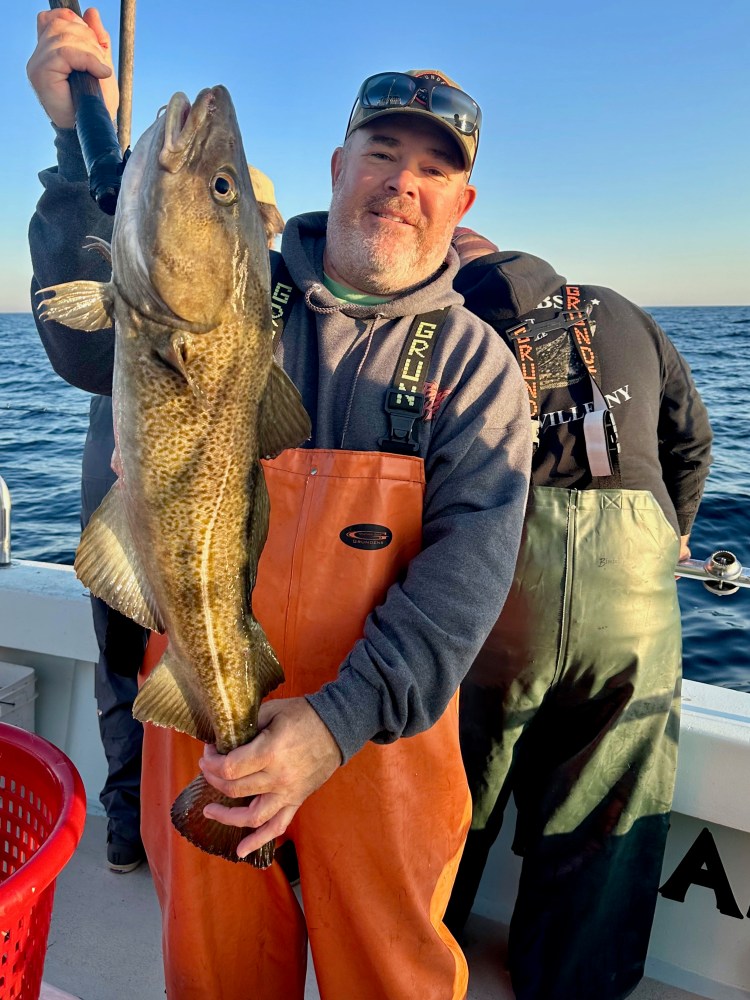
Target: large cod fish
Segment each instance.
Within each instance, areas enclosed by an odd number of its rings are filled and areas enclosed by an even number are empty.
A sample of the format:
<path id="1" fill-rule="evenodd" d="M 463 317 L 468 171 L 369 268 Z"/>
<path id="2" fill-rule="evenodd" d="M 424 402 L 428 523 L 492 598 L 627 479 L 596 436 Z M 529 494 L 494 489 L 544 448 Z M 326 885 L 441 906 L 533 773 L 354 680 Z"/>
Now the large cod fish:
<path id="1" fill-rule="evenodd" d="M 108 283 L 80 281 L 42 289 L 41 317 L 84 331 L 116 326 L 113 397 L 116 443 L 112 466 L 119 477 L 83 533 L 75 558 L 75 573 L 94 595 L 146 627 L 169 635 L 167 651 L 139 693 L 133 707 L 136 718 L 185 732 L 225 753 L 255 738 L 261 699 L 284 679 L 281 667 L 251 608 L 251 595 L 268 526 L 269 501 L 259 457 L 273 456 L 309 438 L 311 424 L 295 387 L 273 360 L 268 250 L 229 91 L 219 86 L 201 91 L 192 107 L 184 94 L 174 94 L 166 110 L 138 141 L 128 162 L 118 202 L 111 247 L 97 239 L 91 243 L 111 257 L 112 277 Z M 206 819 L 201 812 L 207 801 L 230 802 L 198 776 L 172 806 L 172 819 L 178 831 L 203 850 L 238 862 L 235 849 L 245 832 Z M 246 858 L 255 867 L 266 867 L 274 859 L 272 842 Z"/>

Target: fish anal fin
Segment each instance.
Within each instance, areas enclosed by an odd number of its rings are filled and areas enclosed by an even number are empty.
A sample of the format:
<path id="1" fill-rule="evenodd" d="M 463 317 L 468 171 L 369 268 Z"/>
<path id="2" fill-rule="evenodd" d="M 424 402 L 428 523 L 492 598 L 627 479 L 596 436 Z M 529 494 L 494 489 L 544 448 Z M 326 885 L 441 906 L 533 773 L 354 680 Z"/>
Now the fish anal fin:
<path id="1" fill-rule="evenodd" d="M 203 816 L 203 808 L 211 802 L 233 807 L 247 805 L 253 797 L 230 799 L 214 788 L 201 775 L 192 781 L 180 794 L 173 804 L 171 810 L 171 819 L 178 832 L 195 846 L 206 852 L 236 863 L 245 862 L 259 869 L 268 868 L 273 861 L 276 841 L 270 841 L 244 858 L 238 858 L 236 851 L 238 845 L 243 838 L 252 832 L 252 828 L 231 827 Z"/>
<path id="2" fill-rule="evenodd" d="M 38 305 L 38 312 L 41 319 L 46 322 L 51 320 L 74 329 L 92 332 L 110 327 L 114 319 L 114 289 L 112 283 L 107 283 L 81 280 L 46 287 L 38 291 L 37 295 L 41 296 L 53 293 L 51 298 L 45 298 Z"/>
<path id="3" fill-rule="evenodd" d="M 122 501 L 122 490 L 118 480 L 109 491 L 84 530 L 75 556 L 74 567 L 77 576 L 93 595 L 100 598 L 111 607 L 147 628 L 163 633 L 164 626 L 153 591 L 141 564 Z"/>
<path id="4" fill-rule="evenodd" d="M 203 706 L 191 694 L 190 688 L 180 682 L 178 665 L 169 645 L 159 663 L 142 686 L 133 704 L 133 716 L 141 722 L 150 722 L 158 726 L 173 728 L 205 743 L 214 743 L 215 735 L 211 721 Z"/>
<path id="5" fill-rule="evenodd" d="M 277 364 L 272 363 L 264 395 L 260 405 L 259 416 L 259 455 L 265 458 L 273 458 L 287 448 L 296 447 L 310 437 L 311 431 L 310 419 L 303 405 L 298 391 L 291 380 Z"/>

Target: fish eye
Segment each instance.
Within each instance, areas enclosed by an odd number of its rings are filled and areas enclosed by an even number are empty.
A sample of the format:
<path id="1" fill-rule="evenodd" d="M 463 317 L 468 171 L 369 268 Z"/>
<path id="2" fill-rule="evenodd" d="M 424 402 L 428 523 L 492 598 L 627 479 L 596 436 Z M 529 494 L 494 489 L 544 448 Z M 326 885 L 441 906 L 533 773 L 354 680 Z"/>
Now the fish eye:
<path id="1" fill-rule="evenodd" d="M 222 170 L 217 172 L 212 178 L 210 184 L 210 188 L 212 196 L 216 202 L 222 205 L 229 205 L 235 202 L 238 196 L 238 188 L 236 180 L 233 175 L 226 171 Z"/>

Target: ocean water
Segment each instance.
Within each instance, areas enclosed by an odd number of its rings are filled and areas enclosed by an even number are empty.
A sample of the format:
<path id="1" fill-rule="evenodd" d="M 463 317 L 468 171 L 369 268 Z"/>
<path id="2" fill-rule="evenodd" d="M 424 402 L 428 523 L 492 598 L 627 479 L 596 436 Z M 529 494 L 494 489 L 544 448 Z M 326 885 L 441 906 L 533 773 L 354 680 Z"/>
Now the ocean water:
<path id="1" fill-rule="evenodd" d="M 88 420 L 89 395 L 68 385 L 52 371 L 30 314 L 0 314 L 0 472 L 12 495 L 12 555 L 18 558 L 71 564 L 78 539 L 80 461 Z M 744 567 L 750 565 L 750 408 L 744 399 L 750 379 L 750 354 L 745 347 L 750 336 L 750 306 L 726 307 L 655 308 L 650 310 L 688 361 L 710 414 L 714 435 L 714 462 L 691 538 L 693 557 L 702 559 L 718 549 L 731 549 Z M 698 581 L 683 579 L 679 583 L 684 635 L 684 671 L 688 678 L 750 691 L 750 589 L 743 589 L 733 596 L 716 598 Z"/>

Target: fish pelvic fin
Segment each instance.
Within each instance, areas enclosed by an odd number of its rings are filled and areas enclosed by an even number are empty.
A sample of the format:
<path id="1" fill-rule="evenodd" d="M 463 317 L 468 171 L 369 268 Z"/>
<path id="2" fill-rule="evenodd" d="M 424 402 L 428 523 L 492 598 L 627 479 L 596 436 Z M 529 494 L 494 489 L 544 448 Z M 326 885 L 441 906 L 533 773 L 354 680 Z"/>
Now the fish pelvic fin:
<path id="1" fill-rule="evenodd" d="M 194 340 L 188 331 L 180 330 L 175 330 L 170 332 L 161 341 L 155 344 L 155 351 L 164 363 L 183 378 L 189 387 L 199 408 L 203 410 L 208 410 L 208 402 L 203 388 L 191 368 L 191 363 L 195 353 L 193 349 Z"/>
<path id="2" fill-rule="evenodd" d="M 112 262 L 112 253 L 111 244 L 98 236 L 92 235 L 86 237 L 87 242 L 83 244 L 83 250 L 93 250 L 99 253 L 110 266 Z"/>
<path id="3" fill-rule="evenodd" d="M 261 457 L 272 458 L 281 453 L 284 449 L 298 446 L 311 436 L 311 422 L 302 402 L 299 392 L 286 374 L 277 364 L 272 363 L 264 395 L 260 404 L 259 417 L 259 453 Z"/>
<path id="4" fill-rule="evenodd" d="M 153 591 L 141 563 L 122 502 L 122 489 L 118 480 L 109 491 L 84 530 L 75 556 L 74 567 L 77 576 L 91 593 L 122 614 L 151 630 L 161 632 L 165 629 Z"/>
<path id="5" fill-rule="evenodd" d="M 110 282 L 106 283 L 80 280 L 46 287 L 37 292 L 38 297 L 52 293 L 52 297 L 43 299 L 37 306 L 40 318 L 45 322 L 52 320 L 70 328 L 92 332 L 111 327 L 114 320 L 114 285 Z"/>
<path id="6" fill-rule="evenodd" d="M 273 861 L 276 841 L 270 841 L 244 858 L 239 858 L 235 852 L 239 843 L 253 829 L 232 827 L 207 818 L 203 814 L 204 807 L 210 803 L 217 803 L 231 807 L 249 804 L 253 797 L 232 800 L 211 786 L 201 774 L 183 790 L 173 804 L 171 810 L 172 823 L 180 834 L 197 847 L 206 852 L 236 863 L 246 862 L 259 869 L 266 869 Z"/>
<path id="7" fill-rule="evenodd" d="M 133 704 L 133 716 L 140 721 L 174 729 L 187 734 L 205 743 L 213 743 L 215 739 L 214 729 L 207 712 L 188 686 L 181 682 L 179 664 L 169 645 L 160 661 L 141 688 Z"/>

